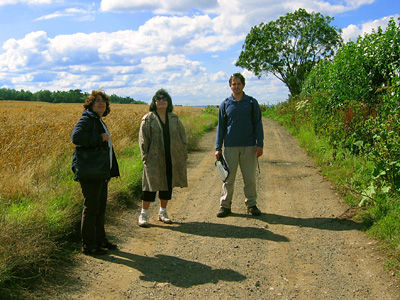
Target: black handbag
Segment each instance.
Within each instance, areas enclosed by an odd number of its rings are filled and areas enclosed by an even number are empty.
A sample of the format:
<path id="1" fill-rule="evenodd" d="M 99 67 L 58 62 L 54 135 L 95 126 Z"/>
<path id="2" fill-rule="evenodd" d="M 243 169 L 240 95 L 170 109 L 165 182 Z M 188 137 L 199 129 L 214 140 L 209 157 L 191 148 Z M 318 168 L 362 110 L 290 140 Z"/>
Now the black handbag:
<path id="1" fill-rule="evenodd" d="M 75 170 L 74 181 L 97 181 L 110 180 L 111 177 L 110 172 L 110 158 L 109 147 L 101 147 L 91 148 L 75 147 L 75 153 L 74 157 L 75 163 Z"/>

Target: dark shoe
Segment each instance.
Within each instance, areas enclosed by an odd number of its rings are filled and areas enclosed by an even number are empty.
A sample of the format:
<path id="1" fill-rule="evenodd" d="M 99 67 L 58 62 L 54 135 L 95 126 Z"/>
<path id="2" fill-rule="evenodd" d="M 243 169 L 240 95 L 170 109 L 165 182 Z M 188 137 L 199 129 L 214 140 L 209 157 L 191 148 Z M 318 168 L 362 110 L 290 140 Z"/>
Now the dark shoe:
<path id="1" fill-rule="evenodd" d="M 221 207 L 217 214 L 217 217 L 225 217 L 230 214 L 231 214 L 231 209 L 225 208 L 226 207 Z"/>
<path id="2" fill-rule="evenodd" d="M 96 248 L 90 249 L 83 249 L 83 254 L 88 255 L 95 255 L 93 256 L 100 255 L 104 255 L 108 253 L 108 250 L 106 249 L 104 249 L 100 247 Z"/>
<path id="3" fill-rule="evenodd" d="M 115 250 L 119 247 L 117 245 L 107 241 L 107 242 L 102 243 L 100 246 L 101 248 L 105 248 L 109 250 Z"/>
<path id="4" fill-rule="evenodd" d="M 259 216 L 261 215 L 261 211 L 256 207 L 258 206 L 251 206 L 253 207 L 248 207 L 247 212 L 247 213 L 251 214 L 250 213 L 254 216 Z"/>

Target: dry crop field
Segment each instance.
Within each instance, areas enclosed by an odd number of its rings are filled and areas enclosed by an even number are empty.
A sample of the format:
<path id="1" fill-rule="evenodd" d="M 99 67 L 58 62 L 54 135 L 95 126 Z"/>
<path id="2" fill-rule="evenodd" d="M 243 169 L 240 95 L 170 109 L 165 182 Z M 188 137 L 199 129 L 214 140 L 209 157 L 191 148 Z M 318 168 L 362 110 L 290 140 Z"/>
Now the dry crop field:
<path id="1" fill-rule="evenodd" d="M 73 175 L 70 167 L 74 148 L 71 139 L 72 130 L 80 118 L 83 110 L 83 104 L 55 104 L 36 102 L 0 101 L 0 163 L 1 167 L 0 178 L 0 286 L 13 279 L 24 278 L 34 278 L 40 273 L 45 271 L 54 254 L 58 251 L 60 244 L 65 243 L 65 237 L 73 233 L 80 218 L 81 206 L 81 192 L 78 184 L 73 181 Z M 131 183 L 135 185 L 141 176 L 140 168 L 141 164 L 137 143 L 138 132 L 141 118 L 149 109 L 149 105 L 123 104 L 111 104 L 111 113 L 104 119 L 110 131 L 117 157 L 120 165 L 121 179 L 112 181 L 109 188 L 109 201 L 118 207 L 120 199 L 132 200 L 129 191 Z M 192 122 L 203 117 L 203 108 L 175 106 L 174 110 L 180 117 L 188 133 L 197 133 L 198 122 Z"/>
<path id="2" fill-rule="evenodd" d="M 83 104 L 55 104 L 36 102 L 6 101 L 0 101 L 0 163 L 2 170 L 0 177 L 0 198 L 2 202 L 20 197 L 33 197 L 42 190 L 48 188 L 49 181 L 53 179 L 48 177 L 51 169 L 65 169 L 65 167 L 57 164 L 69 162 L 73 152 L 73 145 L 70 138 L 74 127 L 81 115 Z M 132 147 L 136 141 L 141 118 L 148 110 L 148 105 L 121 104 L 111 104 L 111 112 L 105 119 L 113 140 L 113 144 L 117 153 L 128 147 Z M 174 111 L 181 117 L 195 117 L 202 113 L 202 108 L 174 106 Z"/>

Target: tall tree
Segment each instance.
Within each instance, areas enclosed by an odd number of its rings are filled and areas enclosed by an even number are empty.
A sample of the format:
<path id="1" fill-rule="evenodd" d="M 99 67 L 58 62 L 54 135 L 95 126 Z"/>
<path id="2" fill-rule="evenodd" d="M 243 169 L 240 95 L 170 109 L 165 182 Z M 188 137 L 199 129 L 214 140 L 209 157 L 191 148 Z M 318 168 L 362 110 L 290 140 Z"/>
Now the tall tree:
<path id="1" fill-rule="evenodd" d="M 236 65 L 251 71 L 260 78 L 263 74 L 267 75 L 271 73 L 285 84 L 289 89 L 291 96 L 299 95 L 303 83 L 309 72 L 318 62 L 321 58 L 333 56 L 342 43 L 341 30 L 329 24 L 334 18 L 329 16 L 324 16 L 320 13 L 309 13 L 304 9 L 300 9 L 292 13 L 288 13 L 276 20 L 253 27 L 247 36 L 240 55 Z"/>

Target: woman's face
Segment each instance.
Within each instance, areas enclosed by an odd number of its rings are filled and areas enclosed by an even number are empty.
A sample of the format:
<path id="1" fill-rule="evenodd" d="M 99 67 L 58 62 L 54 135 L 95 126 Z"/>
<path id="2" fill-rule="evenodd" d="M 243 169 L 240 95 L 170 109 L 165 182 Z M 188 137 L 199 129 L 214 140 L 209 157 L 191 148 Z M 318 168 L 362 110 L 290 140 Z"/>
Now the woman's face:
<path id="1" fill-rule="evenodd" d="M 96 112 L 101 118 L 106 110 L 106 101 L 101 95 L 97 95 L 93 104 L 92 109 L 95 113 Z"/>
<path id="2" fill-rule="evenodd" d="M 157 109 L 167 109 L 168 107 L 168 102 L 167 98 L 163 95 L 159 95 L 155 100 L 156 105 Z"/>

